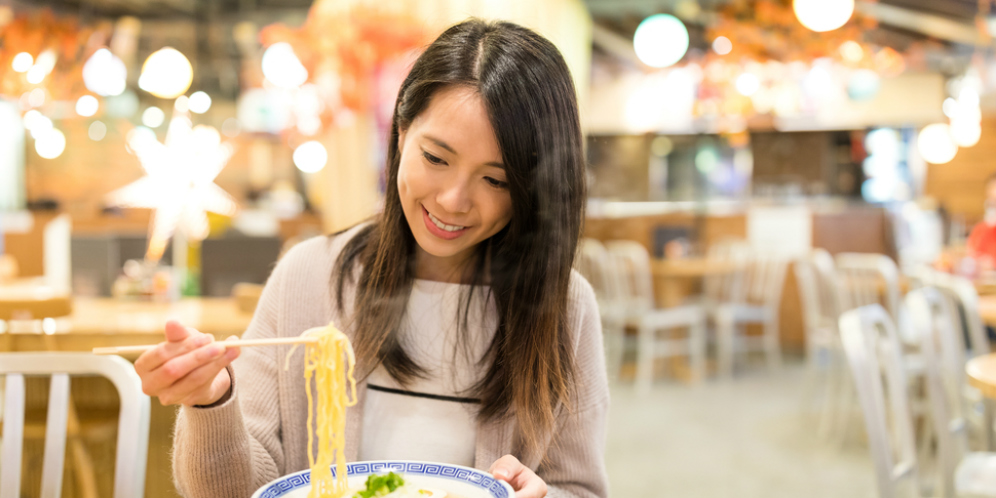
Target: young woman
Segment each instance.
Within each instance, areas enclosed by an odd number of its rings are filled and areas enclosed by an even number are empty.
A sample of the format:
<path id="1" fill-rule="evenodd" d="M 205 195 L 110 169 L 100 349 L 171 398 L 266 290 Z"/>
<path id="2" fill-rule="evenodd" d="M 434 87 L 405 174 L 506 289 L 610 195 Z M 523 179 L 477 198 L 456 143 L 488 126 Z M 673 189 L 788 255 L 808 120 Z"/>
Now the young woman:
<path id="1" fill-rule="evenodd" d="M 389 145 L 384 211 L 372 221 L 335 235 L 302 242 L 281 259 L 268 282 L 245 338 L 295 336 L 307 329 L 333 322 L 351 338 L 358 361 L 358 404 L 347 411 L 347 460 L 412 459 L 448 462 L 486 469 L 512 485 L 518 498 L 559 496 L 604 497 L 608 493 L 603 459 L 608 396 L 599 317 L 592 289 L 572 268 L 583 219 L 585 176 L 576 95 L 565 60 L 548 40 L 512 23 L 471 20 L 448 29 L 419 57 L 399 91 Z M 187 498 L 245 497 L 273 478 L 308 468 L 303 352 L 298 350 L 284 368 L 285 347 L 250 348 L 235 362 L 239 350 L 224 350 L 209 337 L 171 321 L 166 328 L 167 341 L 135 361 L 146 391 L 165 404 L 180 404 L 173 457 L 176 485 Z"/>

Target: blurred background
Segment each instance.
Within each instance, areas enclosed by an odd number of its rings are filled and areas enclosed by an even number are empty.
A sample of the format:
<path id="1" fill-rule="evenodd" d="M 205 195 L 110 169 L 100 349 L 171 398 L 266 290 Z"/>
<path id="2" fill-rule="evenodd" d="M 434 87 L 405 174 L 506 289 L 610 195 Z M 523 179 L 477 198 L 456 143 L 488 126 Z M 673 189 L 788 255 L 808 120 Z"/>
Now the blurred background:
<path id="1" fill-rule="evenodd" d="M 996 486 L 992 408 L 996 374 L 988 355 L 996 305 L 996 0 L 0 0 L 0 352 L 74 351 L 158 342 L 170 317 L 220 337 L 244 332 L 266 279 L 280 255 L 302 239 L 347 228 L 378 212 L 385 187 L 382 170 L 396 91 L 420 50 L 448 26 L 470 16 L 510 20 L 534 29 L 556 43 L 570 66 L 578 92 L 588 163 L 589 198 L 578 268 L 593 285 L 600 303 L 613 399 L 606 458 L 612 496 L 772 497 L 915 496 L 991 495 Z M 84 378 L 71 383 L 63 497 L 111 496 L 121 394 L 106 379 Z M 29 377 L 24 399 L 22 497 L 39 495 L 50 381 Z M 146 497 L 175 497 L 168 455 L 175 410 L 153 401 L 144 484 Z"/>

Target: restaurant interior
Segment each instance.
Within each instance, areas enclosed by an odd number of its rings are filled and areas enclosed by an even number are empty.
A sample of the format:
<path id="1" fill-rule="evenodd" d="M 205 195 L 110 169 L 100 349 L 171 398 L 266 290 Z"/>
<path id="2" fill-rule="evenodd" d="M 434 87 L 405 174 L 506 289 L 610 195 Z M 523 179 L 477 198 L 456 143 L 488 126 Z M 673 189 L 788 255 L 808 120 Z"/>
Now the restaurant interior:
<path id="1" fill-rule="evenodd" d="M 312 237 L 339 232 L 375 216 L 384 204 L 386 147 L 398 88 L 421 50 L 446 28 L 469 17 L 508 20 L 531 28 L 556 44 L 571 70 L 580 108 L 588 186 L 583 232 L 574 267 L 590 282 L 598 302 L 611 399 L 604 459 L 611 497 L 916 497 L 996 496 L 996 355 L 989 352 L 996 328 L 996 0 L 0 0 L 0 476 L 0 497 L 178 497 L 170 461 L 177 406 L 165 406 L 136 389 L 134 370 L 112 375 L 92 361 L 94 348 L 125 348 L 162 342 L 168 319 L 222 338 L 246 332 L 273 266 L 291 247 Z M 142 349 L 116 349 L 130 363 Z"/>

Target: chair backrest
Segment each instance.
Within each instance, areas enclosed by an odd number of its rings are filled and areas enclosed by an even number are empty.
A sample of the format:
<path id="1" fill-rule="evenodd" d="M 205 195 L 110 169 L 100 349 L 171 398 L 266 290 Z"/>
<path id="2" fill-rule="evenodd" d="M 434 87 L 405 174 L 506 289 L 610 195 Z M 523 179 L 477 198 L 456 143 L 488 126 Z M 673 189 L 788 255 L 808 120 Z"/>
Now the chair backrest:
<path id="1" fill-rule="evenodd" d="M 880 304 L 873 304 L 846 311 L 840 318 L 841 339 L 850 365 L 865 422 L 870 450 L 874 461 L 880 498 L 919 497 L 915 442 L 907 396 L 907 385 L 901 352 L 902 346 L 890 316 Z"/>
<path id="2" fill-rule="evenodd" d="M 924 287 L 909 292 L 905 298 L 914 326 L 919 327 L 922 343 L 920 348 L 925 360 L 928 395 L 930 401 L 932 418 L 937 436 L 943 494 L 944 498 L 956 498 L 954 475 L 958 465 L 968 449 L 967 424 L 962 393 L 966 385 L 964 347 L 961 331 L 956 329 L 956 321 L 951 301 L 934 287 Z"/>
<path id="3" fill-rule="evenodd" d="M 0 444 L 0 498 L 20 497 L 20 490 L 25 400 L 24 377 L 29 376 L 51 376 L 42 477 L 41 498 L 57 498 L 61 493 L 67 431 L 70 377 L 76 375 L 100 375 L 109 379 L 117 389 L 120 399 L 114 484 L 114 498 L 141 498 L 144 492 L 149 430 L 150 400 L 142 391 L 140 379 L 129 362 L 117 356 L 101 357 L 86 353 L 45 352 L 41 353 L 0 353 L 0 375 L 6 376 L 3 410 L 3 438 Z"/>
<path id="4" fill-rule="evenodd" d="M 834 259 L 828 251 L 822 248 L 813 248 L 810 257 L 810 261 L 816 274 L 820 293 L 821 309 L 825 317 L 832 319 L 835 325 L 843 309 L 841 302 L 840 283 Z"/>
<path id="5" fill-rule="evenodd" d="M 612 257 L 602 243 L 594 239 L 586 238 L 581 241 L 580 256 L 578 260 L 578 270 L 591 284 L 596 296 L 603 319 L 614 319 L 616 314 L 622 312 L 621 307 L 625 305 L 623 301 L 625 298 L 622 287 L 626 281 L 615 268 Z"/>
<path id="6" fill-rule="evenodd" d="M 653 279 L 649 253 L 645 247 L 638 242 L 626 240 L 615 240 L 605 243 L 612 262 L 611 269 L 621 276 L 620 280 L 623 284 L 621 291 L 631 312 L 638 312 L 642 310 L 652 309 L 655 305 L 653 291 Z"/>
<path id="7" fill-rule="evenodd" d="M 901 294 L 899 287 L 899 273 L 895 262 L 887 256 L 882 254 L 862 253 L 841 253 L 836 256 L 836 267 L 841 279 L 842 289 L 841 300 L 846 309 L 851 309 L 875 303 L 882 304 L 894 321 L 897 319 Z"/>
<path id="8" fill-rule="evenodd" d="M 746 270 L 751 258 L 751 249 L 747 241 L 736 239 L 730 239 L 710 245 L 707 256 L 710 260 L 732 263 L 737 270 L 709 276 L 705 280 L 704 293 L 707 298 L 714 302 L 725 302 L 742 303 L 746 302 L 749 287 L 747 283 Z"/>
<path id="9" fill-rule="evenodd" d="M 989 353 L 990 349 L 986 331 L 979 312 L 979 297 L 973 282 L 963 277 L 935 271 L 932 275 L 931 284 L 948 293 L 955 299 L 963 314 L 959 315 L 959 320 L 963 319 L 962 325 L 967 332 L 969 356 L 974 357 Z"/>

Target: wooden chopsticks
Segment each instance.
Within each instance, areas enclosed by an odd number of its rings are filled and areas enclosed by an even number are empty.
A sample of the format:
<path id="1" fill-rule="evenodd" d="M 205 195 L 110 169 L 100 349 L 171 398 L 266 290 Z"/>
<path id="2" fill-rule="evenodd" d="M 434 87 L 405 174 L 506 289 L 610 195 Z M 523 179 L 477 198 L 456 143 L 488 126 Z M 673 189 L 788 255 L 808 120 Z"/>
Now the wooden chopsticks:
<path id="1" fill-rule="evenodd" d="M 298 344 L 308 344 L 318 342 L 319 339 L 315 337 L 300 336 L 298 337 L 291 337 L 264 339 L 238 340 L 224 341 L 216 341 L 215 344 L 220 344 L 226 347 L 248 347 L 277 345 Z M 108 355 L 123 354 L 142 353 L 150 349 L 157 347 L 159 344 L 117 347 L 99 347 L 92 350 L 93 354 L 98 355 Z"/>

